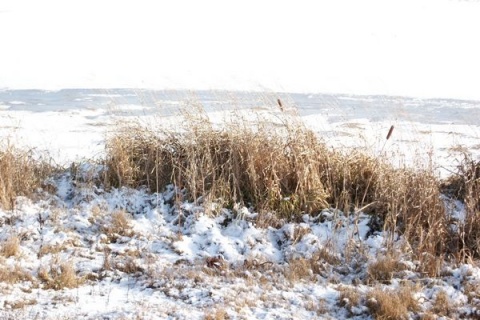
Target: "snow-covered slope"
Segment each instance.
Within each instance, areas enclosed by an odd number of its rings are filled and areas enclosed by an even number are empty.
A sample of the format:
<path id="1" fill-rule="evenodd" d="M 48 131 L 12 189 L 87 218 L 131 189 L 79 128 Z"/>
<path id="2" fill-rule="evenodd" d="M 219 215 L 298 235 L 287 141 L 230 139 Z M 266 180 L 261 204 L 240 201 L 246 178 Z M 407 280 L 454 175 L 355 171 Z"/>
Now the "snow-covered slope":
<path id="1" fill-rule="evenodd" d="M 445 295 L 450 307 L 448 315 L 452 317 L 478 316 L 480 269 L 474 265 L 444 266 L 442 276 L 438 278 L 426 278 L 403 247 L 402 239 L 394 235 L 389 251 L 398 254 L 392 258 L 397 264 L 386 277 L 375 275 L 373 266 L 387 256 L 386 242 L 391 236 L 376 230 L 369 217 L 360 213 L 348 216 L 334 210 L 325 210 L 314 217 L 306 216 L 297 223 L 260 224 L 257 214 L 244 207 L 236 207 L 232 210 L 220 209 L 217 218 L 207 215 L 203 207 L 175 200 L 181 191 L 169 186 L 163 193 L 151 194 L 147 190 L 115 189 L 107 191 L 93 181 L 74 180 L 68 171 L 49 180 L 53 194 L 40 190 L 35 200 L 18 197 L 13 211 L 0 211 L 0 239 L 4 245 L 15 238 L 19 246 L 13 255 L 0 257 L 0 274 L 0 317 L 20 319 L 232 319 L 337 319 L 344 318 L 371 319 L 375 291 L 395 293 L 408 288 L 410 296 L 417 301 L 417 308 L 408 314 L 425 314 L 437 307 L 438 294 Z M 84 164 L 79 171 L 90 175 L 102 169 Z"/>
<path id="2" fill-rule="evenodd" d="M 348 215 L 332 209 L 288 223 L 271 216 L 260 216 L 250 208 L 236 206 L 232 209 L 216 207 L 208 208 L 179 200 L 183 191 L 169 186 L 161 193 L 151 193 L 144 189 L 105 189 L 96 177 L 103 168 L 85 160 L 74 177 L 68 169 L 49 179 L 46 187 L 31 198 L 18 197 L 13 210 L 0 210 L 0 317 L 19 319 L 265 319 L 340 319 L 345 318 L 368 319 L 381 316 L 387 301 L 394 301 L 411 318 L 439 315 L 448 318 L 480 318 L 480 269 L 474 261 L 463 265 L 448 263 L 442 264 L 439 278 L 429 278 L 400 236 L 383 232 L 371 217 L 360 212 Z M 175 113 L 179 107 L 208 100 L 208 116 L 215 127 L 240 119 L 246 123 L 281 121 L 280 114 L 299 112 L 301 120 L 334 147 L 363 148 L 377 155 L 400 156 L 391 158 L 396 163 L 414 163 L 413 156 L 433 160 L 436 167 L 454 167 L 451 148 L 467 149 L 475 154 L 479 149 L 479 124 L 465 114 L 478 112 L 474 102 L 457 105 L 448 112 L 458 111 L 462 116 L 449 121 L 401 116 L 403 112 L 413 110 L 398 108 L 396 113 L 373 117 L 377 112 L 368 108 L 369 103 L 392 102 L 378 97 L 342 97 L 358 101 L 343 108 L 339 98 L 318 97 L 301 96 L 298 108 L 295 97 L 280 96 L 286 109 L 282 112 L 277 105 L 277 96 L 257 96 L 248 100 L 228 96 L 228 100 L 201 97 L 192 101 L 159 98 L 156 105 L 126 102 L 109 104 L 113 100 L 124 102 L 128 94 L 99 96 L 82 93 L 77 107 L 60 102 L 34 105 L 17 97 L 0 101 L 0 133 L 4 142 L 46 151 L 60 164 L 103 156 L 105 139 L 119 121 L 139 121 L 146 125 L 161 125 L 175 130 L 181 120 Z M 462 205 L 453 202 L 452 221 L 462 218 Z M 385 145 L 385 136 L 392 123 L 396 126 L 392 138 Z M 104 104 L 95 105 L 96 98 L 101 98 Z M 364 103 L 364 116 L 357 112 Z M 235 103 L 249 108 L 232 108 Z M 442 112 L 440 107 L 425 110 Z M 213 211 L 218 214 L 214 217 L 207 213 Z"/>

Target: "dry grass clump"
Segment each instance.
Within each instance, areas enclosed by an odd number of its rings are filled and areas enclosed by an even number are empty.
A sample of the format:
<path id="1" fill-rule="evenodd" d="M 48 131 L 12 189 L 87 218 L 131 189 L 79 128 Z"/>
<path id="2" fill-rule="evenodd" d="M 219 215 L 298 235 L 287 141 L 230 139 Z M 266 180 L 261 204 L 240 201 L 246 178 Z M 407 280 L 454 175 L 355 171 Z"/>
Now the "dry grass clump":
<path id="1" fill-rule="evenodd" d="M 222 309 L 218 308 L 220 309 L 210 310 L 206 312 L 205 311 L 204 319 L 207 320 L 222 320 L 229 319 L 228 313 L 227 313 L 225 309 Z"/>
<path id="2" fill-rule="evenodd" d="M 304 279 L 310 279 L 313 275 L 312 264 L 309 259 L 301 258 L 290 260 L 288 264 L 288 268 L 286 272 L 286 276 L 291 282 L 295 282 Z"/>
<path id="3" fill-rule="evenodd" d="M 338 290 L 340 294 L 338 300 L 338 305 L 347 309 L 351 316 L 352 315 L 354 314 L 354 309 L 359 307 L 361 302 L 362 302 L 362 296 L 358 289 L 350 286 L 342 286 L 338 288 Z"/>
<path id="4" fill-rule="evenodd" d="M 5 266 L 0 261 L 0 282 L 4 282 L 12 284 L 14 284 L 21 281 L 26 281 L 33 282 L 33 278 L 31 274 L 28 270 L 26 270 L 19 264 L 18 263 L 11 267 Z"/>
<path id="5" fill-rule="evenodd" d="M 254 206 L 259 211 L 274 211 L 281 216 L 289 216 L 302 212 L 315 212 L 328 206 L 326 190 L 322 182 L 321 158 L 326 154 L 326 147 L 318 141 L 313 133 L 303 128 L 284 127 L 278 128 L 274 126 L 243 127 L 239 129 L 214 129 L 205 115 L 199 114 L 185 125 L 185 132 L 171 133 L 163 132 L 155 133 L 137 126 L 125 128 L 107 142 L 108 164 L 107 181 L 114 186 L 124 185 L 134 187 L 144 184 L 156 192 L 171 183 L 188 191 L 190 200 L 195 201 L 201 197 L 205 200 L 218 202 L 231 208 L 236 202 Z"/>
<path id="6" fill-rule="evenodd" d="M 62 262 L 58 264 L 58 260 L 54 259 L 50 265 L 41 267 L 38 272 L 38 278 L 42 281 L 44 285 L 44 289 L 48 289 L 59 290 L 66 288 L 74 288 L 78 287 L 82 283 L 81 279 L 77 276 L 71 261 Z"/>
<path id="7" fill-rule="evenodd" d="M 354 212 L 356 210 L 368 206 L 362 210 L 368 212 L 376 212 L 383 214 L 384 209 L 381 203 L 377 201 L 378 196 L 376 191 L 383 175 L 390 167 L 383 163 L 378 159 L 356 150 L 352 150 L 347 154 L 343 154 L 338 151 L 331 151 L 327 153 L 321 169 L 323 174 L 323 179 L 327 183 L 329 194 L 329 202 L 333 207 L 341 210 L 346 213 Z"/>
<path id="8" fill-rule="evenodd" d="M 20 240 L 18 236 L 15 235 L 10 237 L 0 245 L 0 255 L 1 255 L 7 258 L 14 256 L 15 256 L 19 253 L 20 247 Z"/>
<path id="9" fill-rule="evenodd" d="M 449 232 L 445 208 L 439 188 L 439 182 L 431 168 L 420 169 L 406 168 L 395 168 L 381 158 L 376 158 L 359 151 L 353 151 L 348 154 L 342 154 L 338 152 L 329 152 L 322 167 L 325 185 L 329 195 L 328 200 L 331 205 L 347 213 L 361 211 L 376 216 L 382 224 L 383 229 L 402 233 L 411 246 L 419 253 L 427 252 L 431 255 L 437 256 L 443 254 L 447 249 L 445 239 Z"/>
<path id="10" fill-rule="evenodd" d="M 378 187 L 381 193 L 380 197 L 387 205 L 387 211 L 385 219 L 386 228 L 393 230 L 398 229 L 410 243 L 415 248 L 420 252 L 427 252 L 434 255 L 442 254 L 446 249 L 445 237 L 448 235 L 449 230 L 447 221 L 445 208 L 438 185 L 438 181 L 431 171 L 428 170 L 416 171 L 404 169 L 397 169 L 395 174 L 386 178 L 382 186 Z"/>
<path id="11" fill-rule="evenodd" d="M 463 285 L 463 291 L 465 295 L 466 295 L 468 299 L 468 303 L 477 306 L 477 309 L 480 309 L 480 298 L 480 281 L 470 281 L 472 282 L 468 282 Z"/>
<path id="12" fill-rule="evenodd" d="M 205 114 L 200 111 L 196 115 L 186 119 L 181 132 L 154 132 L 137 124 L 123 127 L 107 141 L 107 165 L 106 182 L 113 186 L 148 187 L 152 190 L 157 191 L 172 183 L 189 191 L 190 199 L 194 201 L 201 197 L 230 207 L 237 203 L 249 205 L 260 211 L 274 211 L 279 216 L 288 217 L 300 213 L 314 213 L 324 208 L 332 206 L 348 212 L 355 206 L 374 203 L 375 193 L 371 185 L 375 185 L 381 162 L 358 152 L 347 155 L 332 151 L 297 119 L 293 117 L 286 117 L 281 124 L 243 123 L 221 129 L 215 129 Z"/>
<path id="13" fill-rule="evenodd" d="M 331 195 L 330 203 L 345 212 L 356 212 L 360 210 L 378 217 L 383 223 L 383 229 L 391 231 L 399 231 L 412 246 L 420 252 L 427 252 L 434 255 L 439 255 L 445 251 L 445 236 L 449 233 L 445 208 L 438 185 L 438 180 L 434 175 L 431 169 L 395 168 L 379 158 L 375 158 L 360 152 L 354 152 L 348 156 L 342 157 L 338 155 L 330 156 L 327 184 Z"/>
<path id="14" fill-rule="evenodd" d="M 348 157 L 341 158 L 337 155 L 331 156 L 329 166 L 334 169 L 328 170 L 330 177 L 325 184 L 329 186 L 331 198 L 329 202 L 334 206 L 346 212 L 354 212 L 363 211 L 376 217 L 380 222 L 384 230 L 401 233 L 412 248 L 421 265 L 427 267 L 424 271 L 431 275 L 437 275 L 438 268 L 431 267 L 437 260 L 429 258 L 445 255 L 450 248 L 447 240 L 451 230 L 450 230 L 445 207 L 439 187 L 439 182 L 433 173 L 432 169 L 395 168 L 379 158 L 375 158 L 361 153 L 354 152 Z"/>
<path id="15" fill-rule="evenodd" d="M 25 299 L 21 300 L 17 300 L 15 301 L 5 300 L 4 303 L 4 308 L 7 309 L 22 309 L 28 306 L 36 305 L 38 303 L 36 299 Z"/>
<path id="16" fill-rule="evenodd" d="M 62 243 L 60 244 L 54 243 L 56 244 L 51 244 L 41 245 L 41 246 L 37 254 L 38 258 L 42 257 L 49 254 L 57 254 L 67 249 L 68 247 L 66 243 Z"/>
<path id="17" fill-rule="evenodd" d="M 122 272 L 129 274 L 132 274 L 143 273 L 144 270 L 138 264 L 133 258 L 130 257 L 126 257 L 128 258 L 120 259 L 115 264 L 115 269 Z"/>
<path id="18" fill-rule="evenodd" d="M 326 276 L 330 272 L 326 271 L 329 270 L 328 266 L 337 265 L 340 263 L 340 259 L 329 251 L 328 249 L 324 248 L 315 253 L 309 258 L 298 258 L 292 259 L 288 261 L 288 268 L 286 269 L 285 276 L 292 282 L 298 281 L 304 279 L 309 279 L 313 276 L 318 274 Z"/>
<path id="19" fill-rule="evenodd" d="M 442 183 L 442 190 L 447 194 L 457 199 L 473 201 L 470 204 L 472 209 L 480 210 L 480 199 L 477 197 L 471 197 L 473 196 L 472 192 L 478 192 L 480 187 L 479 183 L 480 175 L 480 162 L 473 160 L 471 154 L 463 153 L 463 157 L 457 167 L 457 172 L 456 172 Z"/>
<path id="20" fill-rule="evenodd" d="M 395 273 L 405 270 L 405 265 L 401 263 L 399 259 L 396 258 L 391 255 L 387 255 L 379 258 L 376 261 L 368 265 L 367 272 L 367 278 L 368 282 L 374 282 L 389 283 L 393 277 Z"/>
<path id="21" fill-rule="evenodd" d="M 10 145 L 4 147 L 0 146 L 0 207 L 8 210 L 13 208 L 16 196 L 29 196 L 38 188 L 42 186 L 43 181 L 53 172 L 53 168 L 51 164 L 44 159 L 38 159 L 32 150 L 26 151 L 20 150 Z"/>
<path id="22" fill-rule="evenodd" d="M 367 295 L 367 306 L 375 319 L 393 320 L 410 319 L 409 312 L 417 312 L 421 309 L 418 302 L 413 295 L 414 291 L 409 285 L 396 290 L 383 290 L 379 288 L 375 288 Z"/>
<path id="23" fill-rule="evenodd" d="M 469 257 L 480 258 L 480 162 L 473 160 L 470 154 L 464 153 L 463 158 L 460 163 L 455 174 L 442 183 L 442 190 L 450 196 L 463 202 L 466 210 L 466 216 L 464 221 L 459 223 L 459 230 L 457 247 L 458 251 L 462 252 L 464 260 Z"/>
<path id="24" fill-rule="evenodd" d="M 411 246 L 419 253 L 427 253 L 435 256 L 443 254 L 447 250 L 444 238 L 450 233 L 446 217 L 446 212 L 439 187 L 439 182 L 431 167 L 424 167 L 421 163 L 415 168 L 404 167 L 396 168 L 391 165 L 383 157 L 374 157 L 360 151 L 354 150 L 347 153 L 329 152 L 322 169 L 325 175 L 324 179 L 329 195 L 329 204 L 347 213 L 361 211 L 374 215 L 381 221 L 383 229 L 402 233 Z M 391 126 L 386 139 L 391 137 L 393 129 Z"/>
<path id="25" fill-rule="evenodd" d="M 133 231 L 131 228 L 131 216 L 126 212 L 122 210 L 114 212 L 104 221 L 101 226 L 101 230 L 107 237 L 108 242 L 112 243 L 116 242 L 118 238 L 125 236 L 130 237 L 133 235 Z"/>
<path id="26" fill-rule="evenodd" d="M 422 169 L 395 168 L 382 158 L 368 155 L 364 152 L 354 150 L 347 153 L 330 149 L 311 131 L 307 129 L 299 118 L 284 114 L 277 117 L 281 123 L 243 122 L 215 127 L 202 109 L 196 107 L 195 114 L 188 114 L 181 127 L 173 131 L 147 129 L 138 124 L 123 126 L 108 139 L 105 180 L 108 185 L 116 187 L 123 186 L 135 187 L 146 186 L 153 191 L 158 191 L 171 184 L 186 192 L 189 201 L 215 202 L 230 209 L 236 203 L 254 207 L 259 213 L 258 222 L 269 212 L 275 212 L 279 219 L 294 220 L 304 213 L 314 214 L 327 207 L 334 207 L 348 214 L 362 211 L 377 216 L 385 229 L 402 233 L 413 248 L 433 256 L 441 256 L 447 249 L 444 240 L 449 231 L 438 182 L 431 168 Z M 179 200 L 183 200 L 184 193 L 178 193 Z M 392 136 L 392 127 L 387 137 Z"/>
<path id="27" fill-rule="evenodd" d="M 121 127 L 119 131 L 107 141 L 106 146 L 108 154 L 106 162 L 108 169 L 105 175 L 107 185 L 111 185 L 115 187 L 125 186 L 132 187 L 146 186 L 153 191 L 158 191 L 169 183 L 171 183 L 170 177 L 173 168 L 166 168 L 167 162 L 163 162 L 169 153 L 161 149 L 160 141 L 153 132 L 142 127 L 138 124 L 130 124 Z"/>
<path id="28" fill-rule="evenodd" d="M 452 308 L 452 303 L 449 297 L 446 293 L 445 291 L 441 290 L 436 294 L 435 299 L 433 303 L 431 311 L 437 315 L 440 316 L 451 316 Z"/>
<path id="29" fill-rule="evenodd" d="M 130 227 L 130 216 L 124 211 L 117 211 L 111 214 L 111 224 L 112 232 L 124 235 Z"/>

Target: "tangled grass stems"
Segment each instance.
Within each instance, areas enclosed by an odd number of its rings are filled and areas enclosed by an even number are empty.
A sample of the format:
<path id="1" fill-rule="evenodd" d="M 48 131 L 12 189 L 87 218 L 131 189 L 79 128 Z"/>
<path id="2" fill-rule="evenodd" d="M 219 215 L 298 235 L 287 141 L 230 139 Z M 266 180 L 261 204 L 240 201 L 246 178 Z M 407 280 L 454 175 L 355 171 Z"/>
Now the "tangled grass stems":
<path id="1" fill-rule="evenodd" d="M 439 270 L 437 257 L 455 255 L 460 251 L 466 256 L 479 256 L 480 247 L 478 218 L 480 191 L 478 163 L 466 157 L 457 175 L 441 185 L 430 167 L 422 168 L 394 167 L 381 157 L 374 157 L 358 150 L 337 150 L 330 148 L 313 132 L 306 127 L 295 113 L 278 110 L 280 103 L 276 103 L 275 121 L 247 121 L 239 117 L 236 123 L 225 123 L 218 127 L 208 119 L 208 115 L 199 107 L 183 114 L 182 125 L 175 130 L 149 128 L 137 123 L 120 126 L 107 140 L 104 182 L 106 187 L 147 187 L 152 191 L 160 191 L 169 184 L 174 184 L 189 201 L 206 204 L 214 203 L 231 209 L 238 203 L 254 208 L 262 216 L 274 212 L 279 220 L 292 221 L 300 219 L 303 214 L 316 215 L 324 208 L 336 208 L 347 214 L 356 214 L 361 211 L 372 215 L 379 224 L 375 228 L 401 233 L 415 251 L 425 273 L 436 274 Z M 0 152 L 0 204 L 5 209 L 13 209 L 15 198 L 20 195 L 30 196 L 54 170 L 51 164 L 35 156 L 32 150 L 22 151 L 9 146 Z M 451 229 L 451 221 L 447 214 L 442 192 L 461 199 L 465 203 L 467 215 L 456 230 Z M 392 137 L 393 125 L 386 137 Z"/>
<path id="2" fill-rule="evenodd" d="M 466 261 L 470 258 L 476 258 L 480 257 L 480 162 L 473 159 L 471 154 L 463 153 L 456 172 L 446 180 L 442 182 L 441 187 L 442 192 L 454 199 L 461 201 L 465 207 L 465 216 L 463 221 L 459 221 L 458 226 L 458 233 L 454 238 L 455 241 L 454 246 L 457 252 L 459 252 L 461 260 Z"/>
<path id="3" fill-rule="evenodd" d="M 438 180 L 431 169 L 395 168 L 381 157 L 373 157 L 364 152 L 354 150 L 342 151 L 331 149 L 313 132 L 305 127 L 299 118 L 283 112 L 276 114 L 277 123 L 241 121 L 216 128 L 203 111 L 198 108 L 185 116 L 179 131 L 170 131 L 150 129 L 137 124 L 123 127 L 107 141 L 107 167 L 106 182 L 114 187 L 125 186 L 135 187 L 146 185 L 153 191 L 159 191 L 170 183 L 187 190 L 190 202 L 200 200 L 214 202 L 230 208 L 236 203 L 242 203 L 260 212 L 275 212 L 279 219 L 296 220 L 303 214 L 315 214 L 325 208 L 336 208 L 348 214 L 358 213 L 359 209 L 378 218 L 385 230 L 401 232 L 410 243 L 421 252 L 418 258 L 442 255 L 449 248 L 444 237 L 450 233 Z M 386 137 L 391 138 L 393 125 Z"/>
<path id="4" fill-rule="evenodd" d="M 41 187 L 45 179 L 51 175 L 55 170 L 50 160 L 45 157 L 40 157 L 35 153 L 33 149 L 27 150 L 21 150 L 9 144 L 0 148 L 0 207 L 8 210 L 14 207 L 15 198 L 18 196 L 29 196 L 33 194 L 37 188 Z"/>
<path id="5" fill-rule="evenodd" d="M 157 135 L 153 132 L 136 127 L 125 129 L 118 135 L 112 137 L 107 144 L 108 157 L 107 164 L 110 169 L 107 176 L 107 181 L 114 186 L 124 185 L 134 187 L 145 185 L 156 192 L 170 183 L 189 191 L 191 201 L 195 201 L 201 197 L 210 201 L 215 201 L 229 207 L 238 202 L 253 206 L 261 210 L 273 210 L 283 216 L 305 212 L 311 213 L 328 207 L 326 190 L 322 182 L 318 156 L 325 152 L 326 147 L 318 142 L 313 133 L 302 130 L 290 131 L 286 139 L 280 132 L 272 134 L 267 127 L 249 128 L 245 127 L 240 130 L 216 130 L 207 124 L 199 124 L 194 121 L 187 126 L 188 131 L 181 133 L 162 132 Z"/>

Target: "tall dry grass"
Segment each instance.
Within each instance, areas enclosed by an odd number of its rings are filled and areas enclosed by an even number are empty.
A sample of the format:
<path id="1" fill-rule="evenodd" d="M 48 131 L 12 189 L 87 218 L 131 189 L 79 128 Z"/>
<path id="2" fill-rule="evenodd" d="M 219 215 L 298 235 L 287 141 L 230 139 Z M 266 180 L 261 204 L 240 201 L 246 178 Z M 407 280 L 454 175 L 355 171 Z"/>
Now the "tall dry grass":
<path id="1" fill-rule="evenodd" d="M 401 232 L 414 248 L 418 249 L 421 264 L 429 274 L 435 273 L 437 260 L 428 258 L 441 256 L 447 249 L 445 238 L 450 232 L 438 181 L 431 168 L 395 168 L 382 157 L 374 157 L 358 150 L 339 151 L 330 148 L 313 132 L 305 127 L 299 118 L 278 109 L 281 105 L 277 102 L 273 123 L 245 121 L 240 120 L 233 124 L 215 126 L 201 108 L 195 108 L 195 113 L 187 113 L 176 130 L 151 129 L 137 124 L 120 127 L 107 141 L 107 170 L 105 178 L 107 184 L 115 187 L 124 186 L 134 187 L 147 186 L 153 191 L 158 191 L 170 183 L 187 191 L 189 200 L 216 202 L 229 208 L 238 203 L 253 207 L 260 212 L 275 212 L 279 218 L 294 219 L 302 214 L 315 214 L 327 207 L 337 208 L 348 214 L 355 214 L 361 211 L 374 215 L 382 222 L 384 229 Z M 393 125 L 388 132 L 386 140 L 394 136 Z"/>
<path id="2" fill-rule="evenodd" d="M 361 211 L 375 216 L 383 229 L 400 232 L 415 250 L 425 273 L 436 274 L 439 269 L 437 257 L 448 254 L 455 250 L 478 256 L 480 249 L 480 228 L 479 217 L 480 201 L 479 164 L 466 159 L 457 175 L 441 190 L 454 189 L 456 196 L 466 203 L 467 217 L 457 234 L 452 234 L 440 190 L 440 183 L 430 168 L 395 168 L 382 157 L 375 157 L 358 150 L 335 150 L 326 146 L 323 140 L 306 127 L 293 110 L 277 99 L 273 104 L 270 118 L 256 121 L 239 116 L 232 122 L 215 125 L 199 105 L 184 113 L 177 130 L 147 127 L 137 123 L 120 126 L 107 140 L 105 185 L 116 187 L 124 186 L 133 187 L 146 186 L 153 191 L 159 191 L 171 183 L 183 191 L 178 197 L 187 196 L 188 200 L 200 203 L 216 203 L 232 209 L 237 202 L 252 207 L 262 215 L 273 212 L 281 219 L 294 220 L 304 214 L 315 214 L 326 208 L 336 208 L 348 214 L 356 214 Z M 54 170 L 49 163 L 35 156 L 33 151 L 22 151 L 8 145 L 0 154 L 0 205 L 7 209 L 13 208 L 16 197 L 20 195 L 30 196 Z M 385 144 L 394 134 L 392 126 L 386 135 Z"/>
<path id="3" fill-rule="evenodd" d="M 393 291 L 383 290 L 379 288 L 374 288 L 367 294 L 367 305 L 374 319 L 410 319 L 412 314 L 418 313 L 421 309 L 419 303 L 414 296 L 414 288 L 410 286 L 404 286 L 406 287 L 401 287 L 397 290 Z"/>
<path id="4" fill-rule="evenodd" d="M 237 202 L 256 207 L 259 211 L 272 210 L 283 216 L 289 216 L 303 212 L 312 213 L 328 207 L 327 190 L 322 181 L 321 158 L 327 151 L 325 145 L 319 142 L 313 133 L 304 128 L 263 126 L 246 126 L 229 129 L 215 129 L 203 113 L 188 119 L 182 132 L 155 132 L 137 125 L 125 127 L 107 141 L 107 183 L 117 187 L 123 185 L 133 187 L 145 185 L 155 192 L 171 183 L 188 191 L 190 200 L 214 201 L 230 208 Z"/>
<path id="5" fill-rule="evenodd" d="M 15 198 L 18 196 L 30 196 L 37 188 L 41 187 L 44 181 L 54 170 L 51 162 L 44 158 L 39 157 L 31 150 L 21 150 L 10 145 L 6 145 L 2 149 L 0 145 L 0 207 L 8 210 L 14 207 Z"/>
<path id="6" fill-rule="evenodd" d="M 480 258 L 480 162 L 473 159 L 471 154 L 464 153 L 455 173 L 442 183 L 441 188 L 443 192 L 453 198 L 461 201 L 465 207 L 465 215 L 464 220 L 458 222 L 458 233 L 454 239 L 456 240 L 456 248 L 460 254 L 462 260 L 466 260 L 471 257 L 476 258 Z"/>

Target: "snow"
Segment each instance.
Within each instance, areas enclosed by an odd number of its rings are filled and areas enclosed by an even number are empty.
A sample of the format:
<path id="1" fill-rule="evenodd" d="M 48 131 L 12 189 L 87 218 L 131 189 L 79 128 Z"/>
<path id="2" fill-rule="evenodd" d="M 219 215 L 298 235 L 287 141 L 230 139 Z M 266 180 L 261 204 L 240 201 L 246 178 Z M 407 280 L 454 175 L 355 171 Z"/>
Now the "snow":
<path id="1" fill-rule="evenodd" d="M 177 205 L 172 200 L 177 190 L 170 185 L 162 192 L 152 194 L 141 188 L 136 190 L 125 188 L 105 190 L 87 182 L 101 174 L 103 167 L 85 160 L 103 156 L 105 137 L 118 121 L 139 120 L 175 129 L 181 119 L 170 111 L 149 105 L 129 103 L 95 106 L 94 100 L 76 101 L 89 103 L 90 107 L 53 106 L 47 100 L 45 109 L 29 110 L 29 101 L 22 105 L 2 102 L 7 108 L 0 108 L 0 134 L 12 144 L 48 151 L 58 163 L 68 164 L 79 159 L 75 184 L 68 170 L 49 179 L 58 190 L 53 195 L 41 190 L 35 199 L 17 197 L 14 211 L 0 210 L 0 240 L 5 241 L 15 234 L 20 238 L 20 252 L 15 256 L 1 259 L 0 267 L 10 272 L 18 266 L 37 280 L 40 268 L 67 263 L 74 268 L 81 280 L 78 288 L 55 290 L 46 288 L 43 282 L 23 280 L 14 283 L 0 282 L 0 317 L 23 319 L 69 318 L 90 319 L 198 319 L 222 313 L 233 319 L 341 319 L 352 315 L 357 319 L 370 319 L 369 310 L 364 301 L 346 308 L 338 301 L 345 288 L 364 294 L 370 289 L 367 280 L 368 266 L 384 253 L 387 240 L 394 239 L 394 247 L 402 247 L 402 237 L 371 229 L 369 216 L 360 212 L 348 215 L 334 210 L 324 210 L 316 216 L 303 216 L 301 222 L 285 224 L 278 228 L 257 226 L 258 213 L 249 208 L 237 205 L 231 210 L 220 208 L 218 217 L 212 217 L 204 207 L 187 202 Z M 401 161 L 413 163 L 414 152 L 404 152 L 416 148 L 421 151 L 434 150 L 436 166 L 452 168 L 448 150 L 458 145 L 477 151 L 473 146 L 480 144 L 479 123 L 469 124 L 453 118 L 447 123 L 397 120 L 392 138 L 385 145 L 385 136 L 392 122 L 388 119 L 375 121 L 367 117 L 349 118 L 344 109 L 335 106 L 324 109 L 299 105 L 301 121 L 321 135 L 326 134 L 332 147 L 363 147 L 378 155 L 397 152 L 405 156 Z M 406 269 L 389 283 L 378 284 L 382 289 L 397 290 L 406 279 L 418 285 L 417 297 L 423 311 L 432 306 L 440 292 L 444 292 L 455 307 L 455 318 L 478 314 L 479 293 L 467 293 L 466 286 L 476 287 L 480 282 L 480 269 L 477 264 L 447 265 L 438 279 L 429 279 L 416 270 L 416 262 L 400 252 L 398 257 Z M 249 121 L 281 121 L 282 112 L 264 102 L 257 102 L 252 108 L 233 110 L 224 108 L 208 110 L 208 116 L 217 127 L 239 118 Z M 129 220 L 129 227 L 121 234 L 109 235 L 113 213 L 124 212 Z M 292 272 L 296 262 L 315 261 L 317 269 L 302 276 L 300 271 Z M 450 214 L 455 221 L 464 221 L 464 209 L 461 203 L 449 202 Z M 90 94 L 90 98 L 124 99 L 125 94 Z M 370 102 L 379 100 L 374 97 L 339 97 L 340 100 Z M 177 107 L 181 102 L 165 98 L 159 104 Z M 475 110 L 474 103 L 467 103 L 467 110 Z M 133 265 L 138 271 L 126 272 Z M 14 307 L 19 302 L 25 303 L 24 307 Z"/>
<path id="2" fill-rule="evenodd" d="M 14 213 L 15 224 L 2 228 L 0 238 L 5 239 L 13 232 L 23 234 L 20 255 L 6 259 L 5 265 L 12 267 L 19 264 L 26 270 L 35 274 L 37 269 L 54 261 L 65 261 L 73 265 L 80 276 L 98 281 L 87 281 L 75 289 L 46 290 L 26 282 L 1 286 L 5 293 L 0 298 L 0 304 L 7 306 L 16 301 L 36 301 L 32 305 L 19 309 L 4 308 L 0 315 L 28 319 L 51 317 L 77 317 L 86 319 L 143 317 L 147 319 L 162 318 L 201 319 L 218 305 L 230 316 L 250 319 L 289 318 L 310 318 L 319 316 L 309 303 L 323 301 L 324 317 L 343 318 L 346 310 L 338 306 L 340 284 L 347 287 L 355 277 L 362 277 L 362 272 L 350 275 L 342 272 L 342 267 L 324 266 L 329 270 L 322 274 L 312 274 L 314 281 L 290 281 L 281 276 L 292 261 L 301 258 L 310 258 L 323 247 L 340 254 L 338 258 L 344 261 L 348 247 L 365 247 L 370 260 L 383 246 L 382 235 L 368 235 L 369 215 L 347 216 L 327 210 L 317 217 L 304 217 L 305 222 L 298 224 L 289 223 L 278 229 L 256 227 L 249 218 L 225 224 L 225 219 L 231 219 L 233 213 L 225 209 L 218 218 L 210 217 L 200 208 L 186 202 L 179 211 L 167 201 L 170 191 L 158 194 L 149 194 L 145 190 L 115 189 L 109 192 L 93 193 L 87 183 L 74 186 L 69 173 L 56 177 L 59 192 L 36 202 L 18 197 L 15 212 L 0 211 L 1 222 Z M 472 265 L 462 265 L 451 269 L 450 275 L 421 289 L 421 296 L 431 301 L 442 290 L 459 306 L 469 305 L 458 283 L 480 281 L 480 269 Z M 130 215 L 133 234 L 119 238 L 115 243 L 109 243 L 99 228 L 108 221 L 109 213 L 123 209 Z M 131 259 L 145 272 L 129 274 L 116 270 L 102 270 L 107 247 L 110 252 L 111 263 L 119 266 Z M 227 267 L 221 270 L 209 269 L 205 264 L 206 259 L 220 256 Z M 241 271 L 246 260 L 267 264 L 267 269 Z M 36 258 L 40 248 L 49 245 L 63 247 L 61 251 Z M 360 319 L 368 318 L 368 308 L 360 305 L 351 309 Z M 294 237 L 295 229 L 309 229 L 300 240 Z M 67 184 L 74 197 L 65 197 Z M 462 307 L 465 314 L 472 311 L 466 307 Z M 182 212 L 184 223 L 177 220 Z M 398 286 L 398 281 L 392 281 L 392 287 Z M 100 206 L 105 212 L 97 212 Z M 43 223 L 38 218 L 40 213 Z"/>

